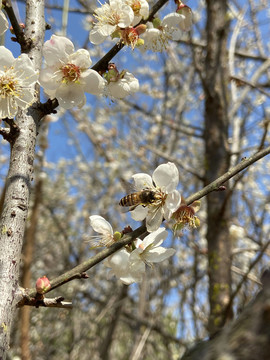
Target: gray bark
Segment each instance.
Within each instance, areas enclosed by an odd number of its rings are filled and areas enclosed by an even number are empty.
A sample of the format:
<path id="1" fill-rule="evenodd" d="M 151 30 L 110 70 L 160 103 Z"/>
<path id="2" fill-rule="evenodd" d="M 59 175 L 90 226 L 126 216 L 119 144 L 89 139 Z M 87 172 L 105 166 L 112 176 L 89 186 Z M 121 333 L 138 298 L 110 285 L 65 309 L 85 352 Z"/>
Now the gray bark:
<path id="1" fill-rule="evenodd" d="M 17 302 L 19 271 L 22 246 L 29 205 L 30 186 L 33 179 L 33 165 L 38 124 L 42 116 L 35 104 L 25 111 L 19 111 L 16 119 L 16 123 L 19 129 L 19 133 L 17 137 L 11 144 L 10 165 L 6 183 L 6 190 L 4 203 L 0 221 L 0 331 L 0 360 L 5 359 L 9 344 L 10 332 Z M 41 49 L 43 44 L 45 28 L 44 15 L 44 0 L 35 1 L 33 0 L 28 0 L 27 3 L 26 25 L 25 34 L 27 38 L 32 40 L 32 44 L 27 52 L 34 65 L 35 69 L 39 71 L 41 66 Z"/>

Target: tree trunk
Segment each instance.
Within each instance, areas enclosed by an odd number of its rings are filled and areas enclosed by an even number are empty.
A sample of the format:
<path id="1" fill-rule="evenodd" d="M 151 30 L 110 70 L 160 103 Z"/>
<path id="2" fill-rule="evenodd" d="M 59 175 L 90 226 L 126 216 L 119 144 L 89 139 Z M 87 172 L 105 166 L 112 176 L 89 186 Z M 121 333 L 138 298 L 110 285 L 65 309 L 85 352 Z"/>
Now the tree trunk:
<path id="1" fill-rule="evenodd" d="M 22 246 L 29 205 L 30 185 L 33 174 L 33 165 L 38 123 L 43 115 L 33 106 L 25 111 L 19 111 L 16 118 L 16 123 L 19 129 L 19 133 L 17 137 L 11 144 L 10 165 L 6 185 L 6 190 L 2 213 L 0 220 L 0 227 L 1 231 L 0 236 L 0 360 L 5 359 L 7 351 L 9 347 L 9 341 L 11 326 L 17 302 L 19 271 Z M 27 0 L 27 7 L 25 35 L 27 39 L 32 39 L 32 44 L 28 54 L 34 64 L 36 70 L 40 71 L 41 61 L 41 50 L 44 38 L 45 27 L 44 14 L 44 0 L 37 1 L 31 0 Z"/>
<path id="2" fill-rule="evenodd" d="M 229 168 L 228 133 L 229 120 L 228 119 L 228 72 L 227 65 L 228 63 L 226 45 L 227 45 L 227 35 L 229 28 L 226 18 L 227 14 L 227 0 L 207 0 L 207 23 L 206 27 L 207 37 L 207 43 L 205 63 L 205 75 L 203 81 L 205 96 L 205 131 L 204 135 L 205 141 L 205 186 L 226 172 Z M 230 203 L 227 197 L 226 190 L 222 192 L 212 192 L 207 197 L 207 203 L 208 215 L 207 224 L 208 228 L 207 232 L 209 271 L 209 300 L 210 306 L 209 329 L 210 334 L 214 333 L 223 326 L 226 320 L 224 317 L 224 310 L 229 302 L 231 285 L 231 262 L 230 260 L 231 248 L 228 231 L 228 224 L 230 217 Z"/>
<path id="3" fill-rule="evenodd" d="M 40 206 L 42 199 L 42 180 L 40 179 L 35 186 L 35 197 L 31 215 L 30 224 L 25 233 L 24 245 L 23 254 L 23 266 L 21 280 L 21 284 L 23 288 L 31 288 L 31 265 L 33 261 L 33 256 L 35 240 L 36 233 L 37 227 L 40 211 Z M 21 356 L 22 360 L 31 360 L 31 355 L 29 347 L 30 343 L 30 318 L 31 306 L 23 306 L 20 311 L 20 329 L 21 337 L 20 341 L 21 347 Z"/>

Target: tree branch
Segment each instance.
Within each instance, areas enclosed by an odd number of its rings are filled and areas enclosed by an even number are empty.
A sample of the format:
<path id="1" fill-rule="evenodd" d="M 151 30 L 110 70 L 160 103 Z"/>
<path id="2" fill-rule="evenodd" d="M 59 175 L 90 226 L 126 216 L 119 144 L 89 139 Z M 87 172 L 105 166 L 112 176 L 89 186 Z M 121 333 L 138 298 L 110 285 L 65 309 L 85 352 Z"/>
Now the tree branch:
<path id="1" fill-rule="evenodd" d="M 72 280 L 77 279 L 86 279 L 88 276 L 84 273 L 100 262 L 120 249 L 124 246 L 130 243 L 147 232 L 146 227 L 143 225 L 130 233 L 126 234 L 123 238 L 112 245 L 110 247 L 103 250 L 95 256 L 85 261 L 81 264 L 61 275 L 51 281 L 51 288 L 46 292 L 49 292 Z M 198 200 L 205 196 L 211 192 L 220 190 L 220 186 L 238 173 L 252 164 L 270 153 L 270 146 L 265 149 L 257 153 L 246 159 L 242 160 L 242 162 L 236 166 L 232 168 L 226 173 L 216 180 L 201 190 L 190 196 L 186 198 L 186 202 L 189 206 L 193 201 Z M 34 297 L 36 294 L 36 289 L 33 288 L 26 291 L 28 297 Z"/>

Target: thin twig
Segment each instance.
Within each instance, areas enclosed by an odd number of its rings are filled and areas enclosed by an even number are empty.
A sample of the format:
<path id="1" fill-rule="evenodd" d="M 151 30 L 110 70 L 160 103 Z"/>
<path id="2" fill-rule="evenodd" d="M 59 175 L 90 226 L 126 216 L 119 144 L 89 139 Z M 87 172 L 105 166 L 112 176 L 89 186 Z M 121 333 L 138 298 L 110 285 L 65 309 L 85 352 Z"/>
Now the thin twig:
<path id="1" fill-rule="evenodd" d="M 145 225 L 142 225 L 134 231 L 123 236 L 123 238 L 112 245 L 110 247 L 103 250 L 95 256 L 85 261 L 81 264 L 61 275 L 51 281 L 51 287 L 48 292 L 76 278 L 85 278 L 88 276 L 84 273 L 100 262 L 137 238 L 143 235 L 147 231 Z M 220 186 L 230 179 L 232 177 L 252 164 L 270 153 L 270 146 L 265 149 L 255 154 L 248 158 L 241 161 L 241 163 L 232 168 L 227 172 L 219 178 L 201 190 L 190 196 L 186 200 L 187 205 L 191 204 L 192 202 L 201 198 L 205 196 L 211 192 L 221 190 Z M 36 293 L 36 289 L 32 288 L 27 291 L 27 296 L 34 297 Z"/>

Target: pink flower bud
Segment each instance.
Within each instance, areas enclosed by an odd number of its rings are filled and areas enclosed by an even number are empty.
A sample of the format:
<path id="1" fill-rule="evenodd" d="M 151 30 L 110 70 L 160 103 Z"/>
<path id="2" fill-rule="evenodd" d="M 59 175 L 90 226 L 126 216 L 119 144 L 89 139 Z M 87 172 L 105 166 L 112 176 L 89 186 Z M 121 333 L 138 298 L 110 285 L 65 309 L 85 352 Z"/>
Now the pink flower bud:
<path id="1" fill-rule="evenodd" d="M 38 278 L 36 282 L 36 289 L 37 293 L 42 294 L 46 293 L 51 287 L 51 285 L 49 279 L 45 276 Z"/>

